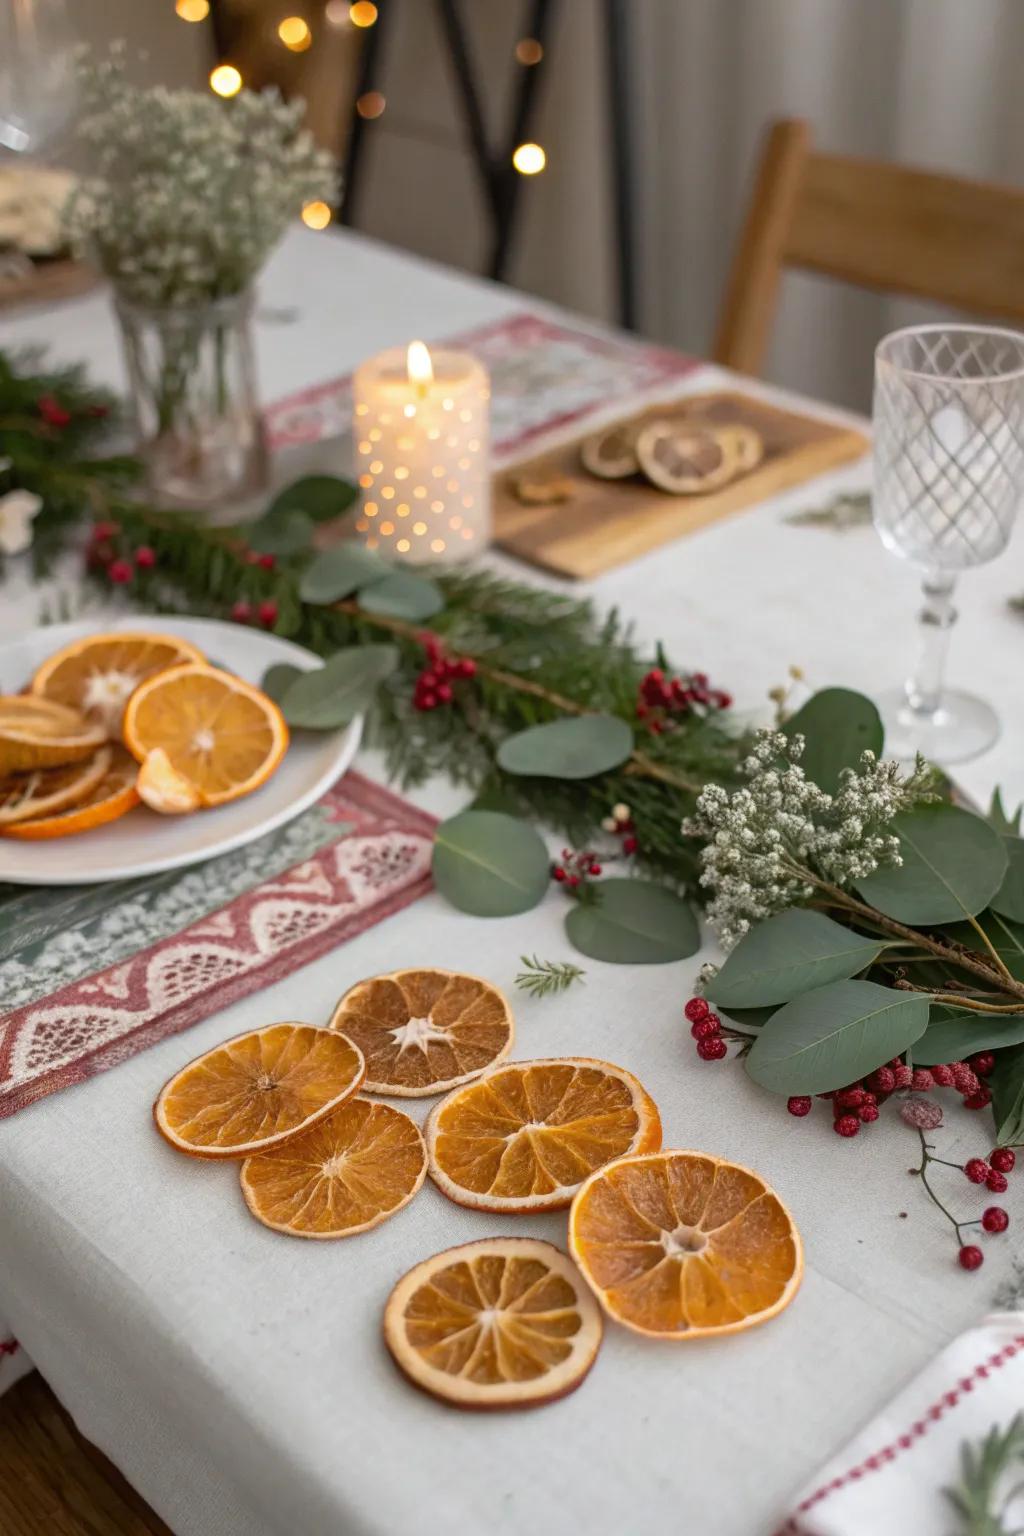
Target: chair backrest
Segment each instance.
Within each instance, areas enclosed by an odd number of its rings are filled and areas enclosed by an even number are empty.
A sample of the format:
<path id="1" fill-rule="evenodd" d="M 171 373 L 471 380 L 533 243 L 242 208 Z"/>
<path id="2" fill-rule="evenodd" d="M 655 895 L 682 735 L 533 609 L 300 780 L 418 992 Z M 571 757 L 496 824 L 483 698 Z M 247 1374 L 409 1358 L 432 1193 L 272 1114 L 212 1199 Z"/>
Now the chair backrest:
<path id="1" fill-rule="evenodd" d="M 783 270 L 790 267 L 813 271 L 863 287 L 929 299 L 987 317 L 1024 323 L 1024 191 L 876 161 L 821 153 L 812 148 L 810 124 L 797 118 L 776 121 L 768 130 L 751 199 L 724 294 L 713 352 L 715 360 L 742 372 L 758 373 L 767 349 Z"/>

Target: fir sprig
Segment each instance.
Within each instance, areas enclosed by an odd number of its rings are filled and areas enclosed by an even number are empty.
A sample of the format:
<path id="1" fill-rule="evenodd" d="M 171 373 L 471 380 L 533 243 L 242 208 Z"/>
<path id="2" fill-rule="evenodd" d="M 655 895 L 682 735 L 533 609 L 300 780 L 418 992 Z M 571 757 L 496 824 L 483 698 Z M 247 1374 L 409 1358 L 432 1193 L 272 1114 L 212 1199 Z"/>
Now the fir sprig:
<path id="1" fill-rule="evenodd" d="M 538 959 L 537 955 L 531 956 L 524 955 L 520 957 L 524 970 L 515 976 L 515 986 L 537 999 L 560 994 L 569 989 L 575 982 L 583 980 L 585 973 L 582 968 L 570 962 L 556 962 Z"/>
<path id="2" fill-rule="evenodd" d="M 1019 1482 L 1006 1489 L 1006 1480 L 1024 1467 L 1024 1414 L 1019 1413 L 1004 1429 L 995 1424 L 979 1442 L 963 1442 L 960 1449 L 961 1467 L 959 1484 L 942 1490 L 960 1518 L 963 1536 L 1020 1536 L 1024 1528 L 1018 1525 L 1010 1527 L 1006 1522 L 1011 1502 L 1024 1491 L 1024 1483 Z"/>

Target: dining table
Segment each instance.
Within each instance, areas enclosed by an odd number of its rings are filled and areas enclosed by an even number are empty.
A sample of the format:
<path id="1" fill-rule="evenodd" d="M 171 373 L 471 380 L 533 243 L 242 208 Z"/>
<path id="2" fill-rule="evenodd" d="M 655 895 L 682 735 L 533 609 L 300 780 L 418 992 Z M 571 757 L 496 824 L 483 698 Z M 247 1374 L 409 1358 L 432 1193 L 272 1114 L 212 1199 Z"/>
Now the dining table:
<path id="1" fill-rule="evenodd" d="M 499 921 L 465 916 L 435 892 L 175 1036 L 0 1121 L 0 1337 L 12 1335 L 77 1423 L 178 1536 L 556 1536 L 631 1536 L 645 1530 L 772 1536 L 815 1470 L 960 1331 L 984 1314 L 1011 1273 L 1015 1243 L 991 1247 L 984 1270 L 967 1275 L 912 1175 L 918 1142 L 895 1115 L 851 1142 L 832 1135 L 826 1121 L 793 1119 L 734 1063 L 697 1060 L 682 1012 L 701 963 L 717 954 L 711 934 L 692 960 L 636 967 L 587 960 L 585 981 L 553 1001 L 514 990 L 521 955 L 571 956 L 562 928 L 564 896 L 555 886 L 535 910 Z M 382 1343 L 381 1314 L 392 1285 L 412 1264 L 448 1246 L 510 1230 L 565 1245 L 565 1213 L 490 1216 L 452 1204 L 429 1181 L 412 1205 L 375 1231 L 336 1243 L 293 1242 L 250 1219 L 231 1169 L 181 1157 L 155 1133 L 150 1105 L 185 1061 L 229 1037 L 282 1019 L 325 1023 L 338 997 L 363 976 L 426 964 L 483 975 L 514 1000 L 517 1057 L 593 1056 L 635 1072 L 658 1101 L 666 1146 L 705 1150 L 757 1170 L 784 1199 L 802 1232 L 807 1269 L 794 1304 L 764 1326 L 739 1335 L 677 1344 L 642 1338 L 610 1323 L 595 1370 L 577 1393 L 536 1411 L 466 1414 L 411 1389 Z M 870 485 L 868 454 L 586 582 L 565 582 L 493 551 L 485 558 L 511 578 L 577 594 L 630 620 L 642 648 L 661 641 L 678 666 L 707 672 L 744 720 L 770 720 L 769 692 L 799 669 L 808 688 L 840 685 L 872 695 L 899 681 L 912 665 L 919 577 L 885 550 L 870 525 L 799 517 Z M 255 335 L 261 396 L 268 403 L 349 372 L 364 358 L 416 336 L 430 343 L 526 312 L 564 322 L 566 315 L 539 299 L 338 229 L 317 233 L 296 226 L 262 275 Z M 998 784 L 1008 807 L 1024 800 L 1024 724 L 1020 688 L 1024 619 L 1009 603 L 1024 581 L 1019 539 L 1004 557 L 964 578 L 949 675 L 995 703 L 1003 732 L 989 753 L 955 769 L 959 792 L 984 805 Z M 109 295 L 100 288 L 68 302 L 3 314 L 0 348 L 45 348 L 48 361 L 87 363 L 90 379 L 124 392 L 125 378 Z M 0 643 L 29 631 L 77 581 L 69 567 L 40 582 L 13 560 L 0 587 Z M 860 417 L 703 363 L 679 378 L 678 394 L 728 386 L 867 430 Z M 404 796 L 423 811 L 445 817 L 467 802 L 467 792 L 437 776 Z M 943 1155 L 959 1161 L 978 1150 L 978 1117 L 951 1115 Z M 384 783 L 383 757 L 366 747 L 355 766 Z M 606 336 L 602 324 L 572 316 L 572 324 Z M 404 1104 L 420 1120 L 429 1100 Z"/>

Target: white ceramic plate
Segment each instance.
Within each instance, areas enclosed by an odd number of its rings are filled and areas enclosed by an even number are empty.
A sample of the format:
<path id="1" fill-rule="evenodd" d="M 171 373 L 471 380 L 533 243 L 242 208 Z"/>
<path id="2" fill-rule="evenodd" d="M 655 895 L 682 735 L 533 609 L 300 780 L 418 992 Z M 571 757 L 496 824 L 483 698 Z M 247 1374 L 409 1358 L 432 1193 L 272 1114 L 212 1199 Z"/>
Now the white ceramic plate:
<path id="1" fill-rule="evenodd" d="M 281 765 L 264 786 L 236 802 L 183 817 L 163 817 L 140 806 L 115 822 L 83 834 L 47 841 L 23 843 L 0 837 L 0 880 L 19 884 L 62 885 L 118 880 L 190 865 L 243 845 L 289 821 L 315 802 L 346 769 L 358 748 L 362 724 L 361 717 L 340 732 L 295 732 Z M 44 659 L 74 639 L 106 630 L 142 630 L 176 634 L 196 645 L 209 659 L 257 685 L 269 665 L 283 661 L 308 671 L 320 664 L 319 658 L 295 644 L 248 627 L 211 620 L 132 615 L 106 625 L 94 621 L 43 627 L 0 648 L 0 693 L 19 692 Z"/>

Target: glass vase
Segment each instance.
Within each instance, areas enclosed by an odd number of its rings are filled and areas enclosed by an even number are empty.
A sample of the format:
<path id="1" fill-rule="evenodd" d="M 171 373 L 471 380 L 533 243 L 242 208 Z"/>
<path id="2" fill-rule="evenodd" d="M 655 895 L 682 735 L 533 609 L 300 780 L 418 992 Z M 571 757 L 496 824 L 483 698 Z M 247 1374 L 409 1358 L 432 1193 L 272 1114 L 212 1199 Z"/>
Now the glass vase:
<path id="1" fill-rule="evenodd" d="M 255 494 L 267 484 L 267 457 L 257 397 L 251 328 L 252 294 L 248 291 L 199 306 L 144 306 L 117 296 L 115 302 L 122 332 L 139 453 L 145 463 L 150 493 L 162 504 L 211 513 Z"/>

